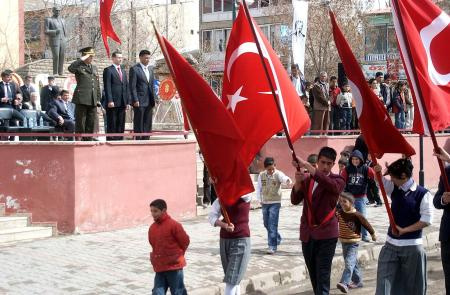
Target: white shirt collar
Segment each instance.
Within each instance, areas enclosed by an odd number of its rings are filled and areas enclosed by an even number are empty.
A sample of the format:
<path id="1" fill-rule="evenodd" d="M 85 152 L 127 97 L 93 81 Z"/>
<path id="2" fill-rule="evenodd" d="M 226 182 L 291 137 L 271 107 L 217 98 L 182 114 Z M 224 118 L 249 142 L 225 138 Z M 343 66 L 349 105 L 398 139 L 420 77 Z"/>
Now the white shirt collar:
<path id="1" fill-rule="evenodd" d="M 143 69 L 147 68 L 147 70 L 149 65 L 146 66 L 141 63 L 140 64 Z"/>
<path id="2" fill-rule="evenodd" d="M 407 190 L 414 191 L 417 189 L 417 183 L 413 180 L 415 179 L 411 178 L 409 180 L 399 187 L 399 188 L 405 192 L 409 191 Z"/>

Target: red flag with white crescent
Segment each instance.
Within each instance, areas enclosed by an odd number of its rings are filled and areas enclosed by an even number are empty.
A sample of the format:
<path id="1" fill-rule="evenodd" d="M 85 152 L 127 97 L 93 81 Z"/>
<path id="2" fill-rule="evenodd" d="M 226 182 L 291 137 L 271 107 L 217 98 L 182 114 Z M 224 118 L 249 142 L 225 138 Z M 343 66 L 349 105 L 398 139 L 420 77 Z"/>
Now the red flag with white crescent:
<path id="1" fill-rule="evenodd" d="M 344 67 L 347 78 L 352 91 L 353 97 L 356 103 L 356 109 L 360 127 L 369 150 L 372 153 L 378 158 L 382 157 L 384 153 L 400 153 L 409 156 L 416 154 L 414 149 L 394 126 L 384 105 L 370 88 L 356 59 L 349 45 L 336 21 L 334 13 L 330 11 L 330 16 L 332 25 L 333 35 L 337 50 Z"/>
<path id="2" fill-rule="evenodd" d="M 450 48 L 450 17 L 430 0 L 391 0 L 394 23 L 404 65 L 412 88 L 415 105 L 415 113 L 413 131 L 420 134 L 429 134 L 429 128 L 426 118 L 426 111 L 429 116 L 431 127 L 436 131 L 444 129 L 450 126 L 450 60 L 449 56 Z"/>
<path id="3" fill-rule="evenodd" d="M 103 42 L 108 56 L 110 56 L 110 51 L 108 41 L 108 37 L 121 44 L 121 40 L 120 39 L 115 32 L 115 31 L 112 25 L 110 17 L 112 8 L 114 1 L 115 0 L 101 0 L 100 3 L 100 25 L 102 37 Z"/>
<path id="4" fill-rule="evenodd" d="M 223 83 L 222 100 L 234 118 L 244 137 L 245 141 L 241 154 L 245 163 L 249 165 L 255 156 L 267 140 L 283 129 L 282 122 L 257 49 L 251 26 L 255 27 L 261 49 L 281 108 L 282 118 L 286 123 L 292 142 L 301 137 L 310 128 L 310 119 L 285 69 L 281 63 L 277 55 L 264 35 L 253 19 L 251 24 L 248 20 L 241 2 L 238 15 L 233 25 L 226 51 Z"/>

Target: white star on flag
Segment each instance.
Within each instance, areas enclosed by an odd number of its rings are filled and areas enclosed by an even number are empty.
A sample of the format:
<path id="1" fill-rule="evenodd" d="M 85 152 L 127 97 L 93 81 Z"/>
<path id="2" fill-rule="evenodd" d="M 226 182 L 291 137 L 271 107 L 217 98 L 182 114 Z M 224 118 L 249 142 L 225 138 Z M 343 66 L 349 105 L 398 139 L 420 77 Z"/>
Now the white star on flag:
<path id="1" fill-rule="evenodd" d="M 231 108 L 234 114 L 236 106 L 239 102 L 247 100 L 249 98 L 242 97 L 240 94 L 243 87 L 242 85 L 233 95 L 227 95 L 229 102 L 227 108 Z"/>

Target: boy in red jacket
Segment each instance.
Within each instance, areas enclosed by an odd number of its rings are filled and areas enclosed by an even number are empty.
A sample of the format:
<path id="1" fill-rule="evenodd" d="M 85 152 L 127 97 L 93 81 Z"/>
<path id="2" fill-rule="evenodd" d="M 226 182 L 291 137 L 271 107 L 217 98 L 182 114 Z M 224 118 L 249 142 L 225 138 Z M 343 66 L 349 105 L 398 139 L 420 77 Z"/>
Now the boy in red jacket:
<path id="1" fill-rule="evenodd" d="M 189 237 L 184 230 L 181 224 L 170 217 L 167 213 L 167 205 L 165 201 L 161 199 L 156 199 L 150 203 L 150 209 L 154 222 L 150 227 L 148 233 L 148 240 L 153 250 L 150 254 L 150 260 L 155 271 L 154 286 L 152 291 L 152 295 L 164 295 L 170 287 L 171 294 L 176 295 L 183 295 L 187 294 L 183 278 L 183 268 L 187 265 L 184 256 L 190 242 Z"/>

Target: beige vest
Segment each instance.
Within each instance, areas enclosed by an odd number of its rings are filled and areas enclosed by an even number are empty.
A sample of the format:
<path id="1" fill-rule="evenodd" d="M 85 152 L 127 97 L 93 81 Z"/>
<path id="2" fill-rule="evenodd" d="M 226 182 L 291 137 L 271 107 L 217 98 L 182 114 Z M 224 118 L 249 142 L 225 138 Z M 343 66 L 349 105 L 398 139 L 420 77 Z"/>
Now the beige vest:
<path id="1" fill-rule="evenodd" d="M 262 186 L 261 199 L 262 203 L 274 203 L 281 202 L 282 193 L 281 190 L 281 183 L 279 179 L 277 171 L 275 171 L 273 175 L 269 176 L 266 171 L 265 171 L 261 173 L 261 188 Z"/>

